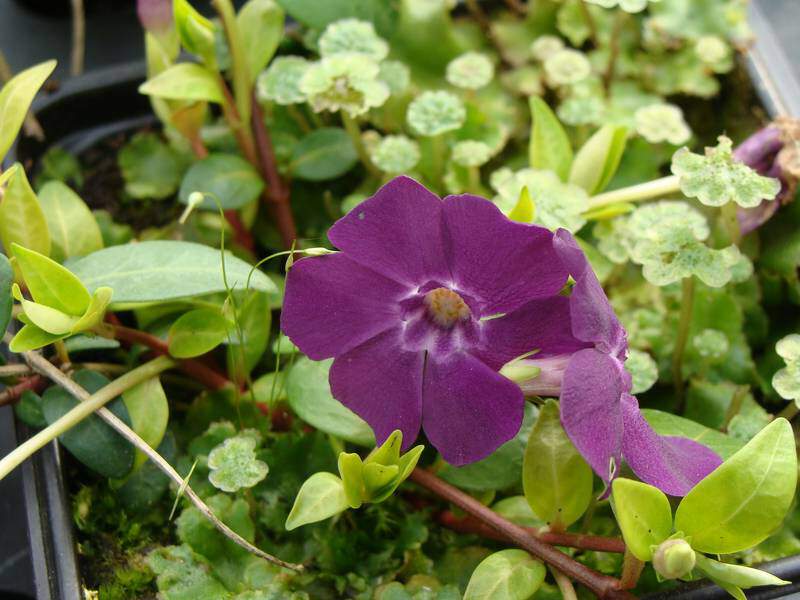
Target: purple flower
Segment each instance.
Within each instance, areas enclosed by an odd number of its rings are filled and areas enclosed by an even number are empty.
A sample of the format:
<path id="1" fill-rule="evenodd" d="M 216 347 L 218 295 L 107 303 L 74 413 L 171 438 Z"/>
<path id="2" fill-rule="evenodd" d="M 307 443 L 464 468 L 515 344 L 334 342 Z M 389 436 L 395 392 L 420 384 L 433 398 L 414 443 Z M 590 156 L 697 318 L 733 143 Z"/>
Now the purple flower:
<path id="1" fill-rule="evenodd" d="M 405 447 L 412 445 L 422 427 L 428 438 L 450 464 L 461 465 L 481 459 L 518 433 L 522 421 L 524 400 L 521 388 L 497 372 L 506 362 L 534 349 L 541 358 L 571 353 L 587 345 L 573 338 L 569 328 L 570 299 L 558 294 L 567 281 L 567 272 L 553 244 L 554 234 L 542 227 L 511 222 L 489 201 L 472 195 L 448 196 L 442 200 L 409 177 L 397 177 L 333 225 L 328 237 L 341 252 L 298 260 L 288 273 L 281 325 L 284 332 L 313 360 L 335 357 L 329 376 L 332 395 L 370 424 L 380 445 L 394 429 L 401 429 Z"/>
<path id="2" fill-rule="evenodd" d="M 172 0 L 137 0 L 137 12 L 140 22 L 144 28 L 152 33 L 159 34 L 164 33 L 172 27 L 173 19 L 173 4 Z"/>
<path id="3" fill-rule="evenodd" d="M 623 459 L 640 479 L 671 495 L 682 496 L 722 462 L 712 450 L 690 439 L 658 435 L 649 425 L 640 412 L 636 398 L 631 395 L 631 378 L 623 366 L 627 351 L 626 333 L 615 315 L 601 286 L 583 253 L 570 233 L 562 229 L 555 233 L 554 247 L 565 267 L 576 282 L 569 298 L 572 333 L 576 338 L 590 346 L 571 354 L 563 372 L 560 393 L 561 420 L 566 432 L 578 450 L 601 478 L 608 482 L 615 476 Z"/>

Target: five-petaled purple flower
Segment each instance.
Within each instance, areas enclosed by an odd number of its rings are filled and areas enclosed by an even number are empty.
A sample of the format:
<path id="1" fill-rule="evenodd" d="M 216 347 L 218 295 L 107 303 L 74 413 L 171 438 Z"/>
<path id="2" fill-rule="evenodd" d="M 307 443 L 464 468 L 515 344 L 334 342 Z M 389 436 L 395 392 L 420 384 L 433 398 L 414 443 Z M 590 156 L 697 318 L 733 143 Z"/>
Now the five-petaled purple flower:
<path id="1" fill-rule="evenodd" d="M 492 202 L 472 195 L 448 196 L 442 200 L 409 177 L 397 177 L 333 225 L 328 237 L 341 252 L 298 260 L 288 273 L 281 329 L 313 360 L 336 357 L 329 374 L 332 395 L 371 424 L 379 444 L 395 429 L 401 429 L 405 446 L 412 445 L 422 427 L 430 441 L 450 464 L 461 465 L 482 459 L 519 432 L 525 400 L 519 386 L 497 373 L 506 362 L 536 348 L 538 357 L 568 354 L 585 346 L 569 332 L 569 299 L 559 294 L 569 277 L 553 245 L 554 236 L 548 229 L 509 221 Z"/>
<path id="2" fill-rule="evenodd" d="M 595 471 L 608 482 L 619 469 L 623 458 L 640 478 L 673 495 L 683 495 L 722 461 L 711 450 L 689 439 L 658 435 L 645 421 L 631 392 L 631 378 L 623 366 L 627 352 L 626 334 L 580 248 L 570 232 L 511 222 L 490 201 L 470 195 L 449 196 L 441 200 L 411 178 L 397 177 L 331 227 L 329 238 L 341 252 L 297 261 L 288 274 L 282 317 L 282 330 L 313 360 L 336 357 L 329 373 L 332 395 L 371 424 L 379 444 L 395 429 L 402 429 L 405 446 L 412 444 L 421 429 L 448 462 L 457 466 L 481 459 L 518 433 L 521 424 L 524 400 L 521 388 L 497 372 L 510 361 L 534 351 L 533 362 L 543 370 L 525 391 L 561 397 L 561 419 L 567 434 Z M 570 275 L 575 282 L 568 295 L 562 293 Z"/>
<path id="3" fill-rule="evenodd" d="M 618 471 L 623 459 L 640 479 L 671 495 L 682 496 L 722 462 L 711 449 L 687 438 L 657 435 L 641 414 L 636 398 L 631 395 L 631 377 L 624 368 L 627 351 L 627 337 L 585 255 L 569 232 L 560 229 L 555 235 L 554 246 L 565 267 L 575 281 L 569 297 L 572 334 L 587 346 L 571 355 L 538 362 L 543 369 L 543 383 L 553 392 L 552 375 L 547 374 L 547 367 L 562 374 L 560 393 L 561 420 L 566 432 L 578 450 L 601 478 L 609 482 Z"/>

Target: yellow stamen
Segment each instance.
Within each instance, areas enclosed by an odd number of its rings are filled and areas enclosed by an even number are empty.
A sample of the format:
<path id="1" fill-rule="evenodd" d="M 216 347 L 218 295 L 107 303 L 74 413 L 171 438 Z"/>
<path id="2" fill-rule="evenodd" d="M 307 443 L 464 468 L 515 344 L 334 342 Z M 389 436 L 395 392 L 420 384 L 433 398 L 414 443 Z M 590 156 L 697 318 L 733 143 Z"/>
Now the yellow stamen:
<path id="1" fill-rule="evenodd" d="M 469 308 L 462 298 L 455 292 L 447 288 L 441 287 L 430 291 L 426 295 L 424 301 L 430 315 L 437 324 L 445 328 L 451 328 L 459 321 L 465 320 L 470 317 L 471 312 Z"/>

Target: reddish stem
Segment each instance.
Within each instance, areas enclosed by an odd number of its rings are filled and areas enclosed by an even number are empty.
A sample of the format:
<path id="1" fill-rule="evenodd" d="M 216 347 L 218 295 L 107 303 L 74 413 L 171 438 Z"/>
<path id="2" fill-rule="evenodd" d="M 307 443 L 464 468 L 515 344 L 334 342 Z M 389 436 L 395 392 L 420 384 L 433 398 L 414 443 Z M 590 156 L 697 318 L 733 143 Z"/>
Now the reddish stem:
<path id="1" fill-rule="evenodd" d="M 236 243 L 247 250 L 251 253 L 255 253 L 255 245 L 253 237 L 251 233 L 243 223 L 237 210 L 231 209 L 224 211 L 224 215 L 227 221 L 233 230 L 234 238 L 233 238 Z"/>
<path id="2" fill-rule="evenodd" d="M 549 531 L 544 528 L 539 529 L 526 527 L 524 529 L 531 535 L 542 541 L 555 546 L 561 546 L 601 552 L 625 553 L 625 545 L 623 539 L 617 538 L 569 533 L 558 533 Z M 438 521 L 443 525 L 455 531 L 476 534 L 491 539 L 508 542 L 509 538 L 483 522 L 471 516 L 457 517 L 450 511 L 445 510 L 438 515 Z"/>
<path id="3" fill-rule="evenodd" d="M 224 388 L 232 383 L 227 377 L 197 359 L 185 359 L 180 361 L 180 368 L 188 375 L 210 389 L 217 390 Z M 168 345 L 163 341 L 152 335 L 138 330 L 115 324 L 110 324 L 113 330 L 115 339 L 130 343 L 136 343 L 146 346 L 158 354 L 169 355 Z"/>
<path id="4" fill-rule="evenodd" d="M 293 217 L 290 206 L 290 190 L 278 172 L 277 163 L 269 134 L 265 126 L 263 114 L 254 93 L 253 100 L 252 125 L 259 161 L 257 165 L 267 183 L 267 189 L 263 197 L 270 211 L 285 247 L 290 249 L 297 235 Z"/>
<path id="5" fill-rule="evenodd" d="M 18 402 L 25 391 L 32 391 L 37 393 L 41 393 L 47 385 L 47 379 L 37 374 L 25 378 L 15 385 L 8 387 L 0 393 L 0 406 L 10 405 Z"/>
<path id="6" fill-rule="evenodd" d="M 497 532 L 516 545 L 529 552 L 537 558 L 553 566 L 572 579 L 584 585 L 602 599 L 633 599 L 632 595 L 620 589 L 618 580 L 597 572 L 574 560 L 564 553 L 543 541 L 531 535 L 528 531 L 504 518 L 472 497 L 442 480 L 435 475 L 420 468 L 415 468 L 409 479 L 455 505 Z"/>

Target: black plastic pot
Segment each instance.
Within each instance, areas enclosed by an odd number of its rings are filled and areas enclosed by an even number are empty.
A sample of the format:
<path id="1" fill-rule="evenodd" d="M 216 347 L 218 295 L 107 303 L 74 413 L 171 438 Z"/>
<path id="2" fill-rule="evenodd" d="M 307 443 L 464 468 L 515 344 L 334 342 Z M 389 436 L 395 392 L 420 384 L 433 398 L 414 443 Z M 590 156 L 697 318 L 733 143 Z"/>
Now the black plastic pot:
<path id="1" fill-rule="evenodd" d="M 66 82 L 57 92 L 39 99 L 34 105 L 34 111 L 48 137 L 44 142 L 22 138 L 10 156 L 31 168 L 48 147 L 58 145 L 73 152 L 81 152 L 114 133 L 135 130 L 154 123 L 148 100 L 136 91 L 144 77 L 145 69 L 143 63 L 134 63 L 95 72 Z M 36 600 L 78 599 L 82 596 L 72 529 L 71 508 L 65 493 L 58 443 L 54 442 L 39 452 L 22 467 L 22 483 Z M 800 116 L 800 84 L 759 4 L 753 4 L 751 23 L 758 41 L 749 52 L 746 61 L 756 88 L 767 111 L 774 116 L 780 114 Z M 762 600 L 800 593 L 800 555 L 762 565 L 766 570 L 793 583 L 789 586 L 754 590 L 747 593 L 748 598 Z M 729 596 L 718 587 L 701 581 L 680 588 L 646 596 L 650 599 L 679 598 L 687 600 L 722 600 Z M 23 424 L 14 422 L 16 443 L 24 441 L 30 434 Z M 12 414 L 8 408 L 0 410 L 0 431 L 9 424 Z M 0 597 L 11 599 L 16 597 L 0 588 Z"/>

